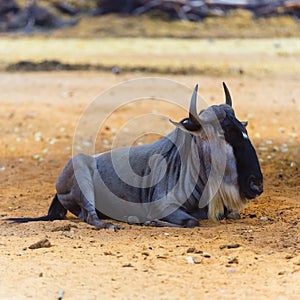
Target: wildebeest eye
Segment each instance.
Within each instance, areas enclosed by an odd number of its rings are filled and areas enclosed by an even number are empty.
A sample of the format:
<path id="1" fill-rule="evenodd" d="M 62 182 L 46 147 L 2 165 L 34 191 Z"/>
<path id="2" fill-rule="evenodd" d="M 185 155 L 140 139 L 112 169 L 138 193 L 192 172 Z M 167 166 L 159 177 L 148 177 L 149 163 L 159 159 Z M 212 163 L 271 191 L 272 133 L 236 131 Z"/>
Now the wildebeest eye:
<path id="1" fill-rule="evenodd" d="M 232 124 L 228 123 L 230 124 L 225 124 L 222 126 L 224 131 L 225 138 L 230 144 L 235 145 L 241 144 L 244 141 L 242 140 L 248 139 L 248 137 L 246 131 L 242 130 L 234 124 Z"/>

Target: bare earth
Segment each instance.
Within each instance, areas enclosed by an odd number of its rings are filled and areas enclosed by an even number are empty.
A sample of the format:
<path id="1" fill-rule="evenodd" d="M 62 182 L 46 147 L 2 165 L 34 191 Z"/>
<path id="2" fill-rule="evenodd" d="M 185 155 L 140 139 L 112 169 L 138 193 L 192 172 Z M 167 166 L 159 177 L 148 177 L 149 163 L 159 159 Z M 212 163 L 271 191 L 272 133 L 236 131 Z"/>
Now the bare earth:
<path id="1" fill-rule="evenodd" d="M 119 82 L 139 76 L 130 74 L 116 76 L 112 74 L 87 72 L 55 72 L 51 73 L 0 73 L 0 126 L 1 141 L 0 150 L 0 218 L 0 299 L 56 299 L 59 291 L 65 291 L 63 299 L 279 299 L 300 299 L 300 177 L 299 173 L 300 157 L 299 123 L 300 103 L 300 85 L 298 76 L 264 78 L 240 76 L 226 79 L 234 99 L 234 107 L 240 120 L 249 119 L 249 133 L 261 159 L 265 182 L 265 191 L 262 196 L 251 202 L 242 213 L 242 219 L 235 221 L 202 221 L 200 228 L 190 229 L 158 228 L 134 226 L 114 222 L 125 227 L 122 231 L 97 230 L 68 214 L 68 220 L 25 224 L 11 224 L 3 219 L 7 217 L 38 216 L 46 213 L 55 191 L 55 179 L 71 156 L 72 139 L 79 117 L 89 102 L 101 92 Z M 178 120 L 185 116 L 180 110 L 155 101 L 153 106 L 144 103 L 124 107 L 115 112 L 99 135 L 98 151 L 106 150 L 115 131 L 113 127 L 118 128 L 128 119 L 154 109 L 166 116 Z M 170 78 L 186 84 L 191 88 L 198 82 L 203 97 L 210 104 L 220 104 L 223 100 L 221 85 L 222 78 L 187 76 L 171 76 Z M 53 245 L 47 248 L 29 249 L 30 245 L 45 238 Z M 108 114 L 113 103 L 104 101 L 98 118 L 103 118 Z M 158 137 L 144 136 L 144 143 Z M 131 134 L 130 130 L 122 135 L 125 141 Z M 169 126 L 166 117 L 161 126 Z M 235 244 L 236 248 L 222 247 Z M 145 94 L 149 95 L 152 91 L 145 89 Z M 150 132 L 154 125 L 149 123 Z M 85 143 L 80 146 L 85 151 Z M 193 258 L 197 263 L 189 263 Z"/>

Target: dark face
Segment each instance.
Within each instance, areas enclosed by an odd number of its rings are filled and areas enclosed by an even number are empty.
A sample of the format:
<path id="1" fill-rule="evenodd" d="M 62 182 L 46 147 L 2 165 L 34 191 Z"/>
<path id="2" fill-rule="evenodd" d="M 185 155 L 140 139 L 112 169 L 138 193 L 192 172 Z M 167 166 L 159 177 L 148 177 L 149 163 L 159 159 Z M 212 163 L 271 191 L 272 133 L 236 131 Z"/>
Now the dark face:
<path id="1" fill-rule="evenodd" d="M 226 100 L 224 104 L 218 106 L 214 105 L 198 114 L 196 102 L 197 96 L 198 85 L 196 85 L 191 99 L 189 114 L 189 118 L 184 119 L 180 123 L 172 122 L 176 126 L 190 132 L 201 130 L 202 125 L 200 124 L 210 122 L 210 117 L 213 121 L 215 119 L 211 117 L 209 110 L 213 110 L 217 118 L 220 122 L 224 133 L 225 139 L 232 147 L 236 159 L 238 176 L 238 183 L 241 196 L 248 199 L 252 199 L 260 195 L 263 191 L 263 178 L 256 152 L 249 139 L 245 125 L 236 118 L 232 106 L 232 100 L 228 89 L 225 83 L 223 84 Z"/>
<path id="2" fill-rule="evenodd" d="M 233 149 L 237 164 L 238 181 L 240 192 L 242 196 L 248 199 L 252 199 L 260 195 L 263 191 L 263 177 L 260 168 L 259 162 L 257 157 L 256 152 L 249 139 L 245 125 L 238 120 L 235 116 L 234 111 L 229 107 L 225 109 L 226 113 L 226 117 L 221 123 L 222 128 L 224 132 L 225 139 L 233 148 Z"/>

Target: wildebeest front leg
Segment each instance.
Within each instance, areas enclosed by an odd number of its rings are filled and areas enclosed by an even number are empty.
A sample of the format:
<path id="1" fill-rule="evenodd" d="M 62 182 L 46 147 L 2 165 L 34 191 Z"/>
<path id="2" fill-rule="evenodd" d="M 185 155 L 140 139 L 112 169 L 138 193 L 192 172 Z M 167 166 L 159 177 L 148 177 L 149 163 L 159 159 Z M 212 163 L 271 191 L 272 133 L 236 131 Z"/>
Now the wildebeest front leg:
<path id="1" fill-rule="evenodd" d="M 82 195 L 82 200 L 80 201 L 81 207 L 81 211 L 78 216 L 78 217 L 82 219 L 89 224 L 94 226 L 98 228 L 103 228 L 114 229 L 115 227 L 112 223 L 106 222 L 101 221 L 98 216 L 96 212 L 95 206 L 91 203 Z"/>
<path id="2" fill-rule="evenodd" d="M 198 226 L 199 226 L 199 221 L 194 217 L 181 209 L 177 209 L 169 215 L 167 217 L 163 218 L 163 220 L 179 227 L 192 228 Z M 169 226 L 171 225 L 167 225 L 165 226 Z"/>

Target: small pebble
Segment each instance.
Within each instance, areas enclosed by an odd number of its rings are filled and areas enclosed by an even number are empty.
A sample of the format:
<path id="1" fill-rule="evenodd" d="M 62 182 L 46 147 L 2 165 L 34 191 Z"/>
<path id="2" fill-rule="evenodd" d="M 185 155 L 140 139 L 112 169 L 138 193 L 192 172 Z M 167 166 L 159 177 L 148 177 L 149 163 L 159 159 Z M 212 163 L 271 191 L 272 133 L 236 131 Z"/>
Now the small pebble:
<path id="1" fill-rule="evenodd" d="M 156 258 L 161 259 L 165 259 L 169 258 L 165 255 L 159 255 L 161 254 L 157 255 L 156 254 Z"/>
<path id="2" fill-rule="evenodd" d="M 206 258 L 210 258 L 212 256 L 207 252 L 203 252 L 202 256 Z"/>
<path id="3" fill-rule="evenodd" d="M 261 151 L 268 151 L 268 148 L 266 147 L 259 147 L 258 149 Z"/>
<path id="4" fill-rule="evenodd" d="M 195 252 L 195 248 L 193 247 L 191 247 L 187 249 L 187 253 L 194 253 Z"/>
<path id="5" fill-rule="evenodd" d="M 288 135 L 293 138 L 299 137 L 298 136 L 298 134 L 296 133 L 289 133 Z"/>
<path id="6" fill-rule="evenodd" d="M 300 260 L 298 257 L 297 260 L 293 261 L 293 264 L 299 266 L 300 266 Z"/>
<path id="7" fill-rule="evenodd" d="M 60 290 L 58 293 L 57 300 L 62 300 L 64 294 L 64 290 Z"/>
<path id="8" fill-rule="evenodd" d="M 34 134 L 34 138 L 36 142 L 37 142 L 41 141 L 42 135 L 42 133 L 41 132 L 37 132 Z"/>
<path id="9" fill-rule="evenodd" d="M 260 138 L 261 137 L 260 133 L 255 133 L 255 138 Z"/>
<path id="10" fill-rule="evenodd" d="M 292 144 L 296 141 L 293 139 L 289 139 L 288 142 Z"/>
<path id="11" fill-rule="evenodd" d="M 49 144 L 53 145 L 54 144 L 55 144 L 57 140 L 55 138 L 51 138 L 50 140 L 49 138 Z"/>
<path id="12" fill-rule="evenodd" d="M 3 118 L 10 119 L 14 117 L 14 113 L 12 112 L 10 113 L 6 113 L 1 116 L 5 117 Z"/>
<path id="13" fill-rule="evenodd" d="M 230 257 L 228 261 L 228 264 L 238 264 L 239 263 L 237 257 L 233 257 L 233 258 Z"/>
<path id="14" fill-rule="evenodd" d="M 49 240 L 48 239 L 44 239 L 40 241 L 29 246 L 28 248 L 31 249 L 45 248 L 50 247 L 52 246 Z"/>
<path id="15" fill-rule="evenodd" d="M 82 143 L 85 147 L 89 147 L 93 144 L 91 142 L 87 141 L 83 141 Z"/>
<path id="16" fill-rule="evenodd" d="M 122 267 L 132 267 L 134 266 L 130 263 L 129 263 L 122 265 Z"/>
<path id="17" fill-rule="evenodd" d="M 236 272 L 236 268 L 231 268 L 227 269 L 228 274 L 229 273 L 233 273 Z"/>
<path id="18" fill-rule="evenodd" d="M 222 249 L 226 248 L 229 249 L 239 248 L 240 246 L 240 244 L 229 244 L 227 245 L 220 245 L 219 248 Z"/>
<path id="19" fill-rule="evenodd" d="M 75 225 L 68 224 L 68 225 L 59 226 L 54 228 L 51 230 L 52 232 L 59 231 L 71 231 L 71 229 L 72 227 L 77 228 L 79 228 Z"/>
<path id="20" fill-rule="evenodd" d="M 256 218 L 258 216 L 255 214 L 250 213 L 249 216 L 251 218 Z"/>
<path id="21" fill-rule="evenodd" d="M 200 257 L 194 257 L 192 258 L 195 265 L 196 264 L 200 264 L 202 262 L 202 258 Z"/>
<path id="22" fill-rule="evenodd" d="M 268 221 L 268 218 L 264 216 L 259 219 L 261 221 Z"/>
<path id="23" fill-rule="evenodd" d="M 192 257 L 190 256 L 188 256 L 184 259 L 188 262 L 186 263 L 194 264 L 194 261 Z"/>

